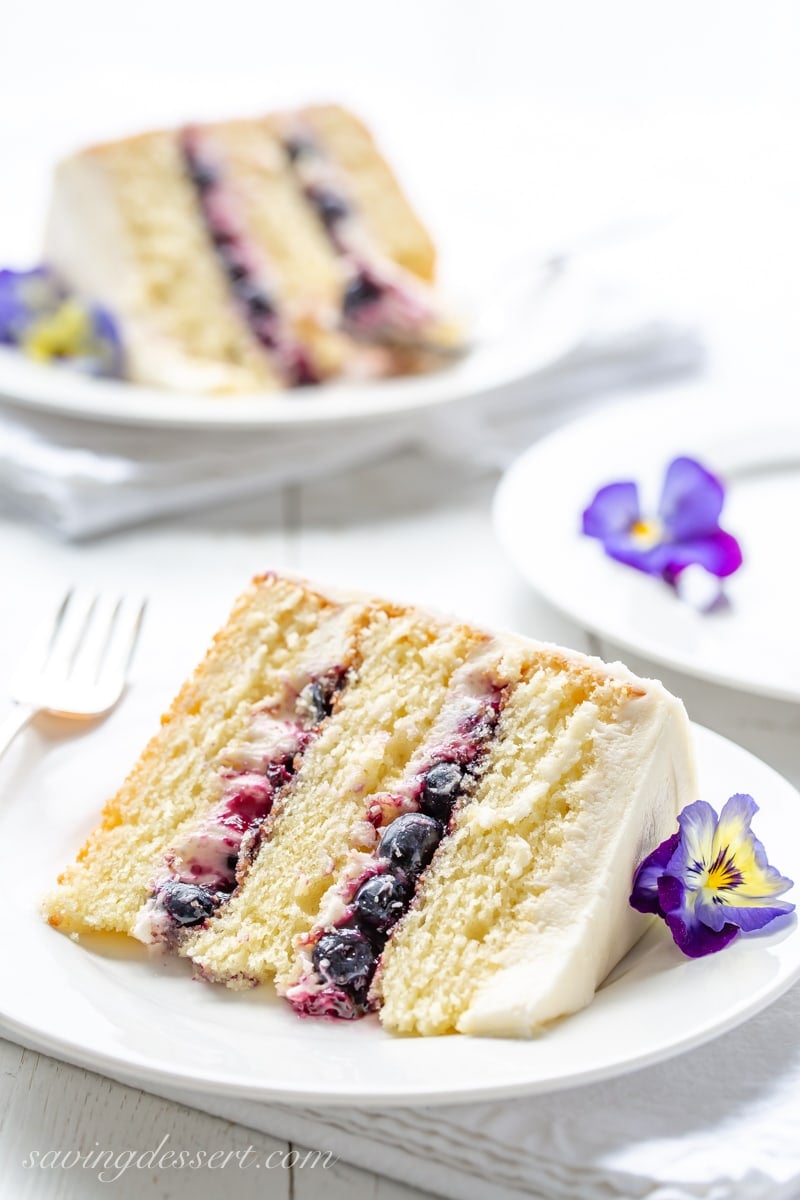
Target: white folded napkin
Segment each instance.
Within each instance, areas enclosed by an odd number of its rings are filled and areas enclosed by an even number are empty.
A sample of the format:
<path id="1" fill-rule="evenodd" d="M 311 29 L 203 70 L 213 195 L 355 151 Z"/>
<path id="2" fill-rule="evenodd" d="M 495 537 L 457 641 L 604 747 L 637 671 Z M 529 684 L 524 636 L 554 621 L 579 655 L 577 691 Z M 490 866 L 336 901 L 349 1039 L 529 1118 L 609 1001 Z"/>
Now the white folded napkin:
<path id="1" fill-rule="evenodd" d="M 235 432 L 130 428 L 59 417 L 0 404 L 0 506 L 35 519 L 70 539 L 85 538 L 164 515 L 208 507 L 343 470 L 416 442 L 433 454 L 445 454 L 484 466 L 502 466 L 520 447 L 582 404 L 605 393 L 697 369 L 703 352 L 692 322 L 682 317 L 666 319 L 660 315 L 658 299 L 645 299 L 636 285 L 609 289 L 608 276 L 588 269 L 585 260 L 568 265 L 585 297 L 586 324 L 558 362 L 537 375 L 489 396 L 428 411 L 424 421 L 409 417 L 316 430 L 308 429 Z M 603 270 L 614 271 L 616 254 Z"/>
<path id="2" fill-rule="evenodd" d="M 522 1197 L 566 1200 L 798 1200 L 800 1182 L 800 986 L 796 986 L 768 1010 L 711 1043 L 659 1065 L 610 1081 L 534 1098 L 460 1106 L 370 1111 L 350 1108 L 290 1108 L 153 1087 L 155 1093 L 308 1148 L 331 1151 L 344 1160 L 455 1200 L 518 1200 Z"/>
<path id="3" fill-rule="evenodd" d="M 155 430 L 98 424 L 38 413 L 22 415 L 18 410 L 0 409 L 0 504 L 9 511 L 35 519 L 68 539 L 83 539 L 172 513 L 193 511 L 260 494 L 287 484 L 313 479 L 371 459 L 406 443 L 411 436 L 403 424 L 380 423 L 337 435 L 280 430 L 231 433 L 222 432 Z"/>

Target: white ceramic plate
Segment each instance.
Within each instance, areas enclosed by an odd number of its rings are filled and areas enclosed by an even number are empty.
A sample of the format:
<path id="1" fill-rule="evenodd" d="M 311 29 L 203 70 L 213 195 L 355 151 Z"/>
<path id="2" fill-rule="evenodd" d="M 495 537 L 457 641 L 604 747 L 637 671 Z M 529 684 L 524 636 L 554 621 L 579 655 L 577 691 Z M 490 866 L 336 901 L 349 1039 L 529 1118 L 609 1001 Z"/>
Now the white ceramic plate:
<path id="1" fill-rule="evenodd" d="M 328 425 L 381 420 L 484 394 L 531 375 L 556 361 L 574 346 L 582 329 L 584 297 L 576 290 L 568 273 L 547 280 L 539 263 L 529 260 L 529 279 L 520 274 L 485 282 L 479 295 L 466 299 L 467 326 L 474 336 L 470 350 L 461 358 L 429 374 L 374 382 L 341 382 L 280 392 L 224 397 L 176 392 L 111 380 L 95 379 L 66 368 L 37 364 L 10 349 L 0 349 L 0 397 L 25 408 L 128 425 L 233 429 Z"/>
<path id="2" fill-rule="evenodd" d="M 38 902 L 96 821 L 100 803 L 115 788 L 152 726 L 165 696 L 138 688 L 108 721 L 86 734 L 46 738 L 39 730 L 14 747 L 0 774 L 0 862 L 4 898 L 3 975 L 0 990 L 0 1032 L 32 1047 L 126 1081 L 286 1102 L 343 1103 L 367 1106 L 430 1104 L 541 1092 L 622 1073 L 688 1049 L 736 1025 L 774 1000 L 800 975 L 800 939 L 790 918 L 779 932 L 740 940 L 717 956 L 693 962 L 680 956 L 662 925 L 654 925 L 603 986 L 590 1007 L 528 1042 L 460 1037 L 400 1039 L 385 1035 L 374 1016 L 348 1025 L 299 1019 L 265 987 L 241 994 L 190 980 L 189 964 L 156 956 L 126 938 L 86 939 L 79 944 L 47 927 L 38 914 Z M 743 750 L 702 729 L 696 730 L 703 795 L 718 807 L 735 791 L 750 791 L 762 806 L 755 827 L 782 870 L 800 878 L 800 797 L 788 783 Z"/>
<path id="3" fill-rule="evenodd" d="M 511 466 L 497 492 L 494 512 L 496 533 L 522 575 L 544 598 L 586 629 L 642 656 L 712 682 L 786 700 L 800 701 L 800 637 L 797 630 L 800 575 L 797 534 L 800 511 L 800 410 L 795 397 L 759 396 L 739 405 L 697 387 L 656 400 L 647 398 L 603 409 L 577 421 L 536 444 Z M 725 480 L 728 489 L 721 523 L 742 542 L 745 565 L 725 583 L 726 606 L 706 614 L 681 601 L 669 586 L 607 558 L 600 543 L 581 534 L 581 513 L 603 483 L 635 478 L 648 507 L 654 511 L 667 462 L 680 453 L 697 458 Z"/>

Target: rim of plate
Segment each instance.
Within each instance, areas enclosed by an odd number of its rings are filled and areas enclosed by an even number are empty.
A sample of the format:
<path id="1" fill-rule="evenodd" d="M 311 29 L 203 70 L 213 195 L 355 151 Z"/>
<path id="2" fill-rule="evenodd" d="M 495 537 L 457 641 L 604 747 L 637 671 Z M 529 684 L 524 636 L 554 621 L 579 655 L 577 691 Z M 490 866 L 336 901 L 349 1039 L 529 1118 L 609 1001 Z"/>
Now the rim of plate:
<path id="1" fill-rule="evenodd" d="M 221 396 L 176 392 L 113 379 L 93 378 L 66 368 L 35 363 L 12 349 L 0 348 L 0 398 L 3 404 L 74 418 L 126 425 L 205 429 L 241 429 L 303 427 L 391 419 L 431 407 L 467 400 L 514 383 L 557 362 L 577 343 L 585 301 L 568 270 L 557 276 L 546 276 L 521 312 L 516 311 L 503 333 L 478 338 L 460 359 L 428 373 L 376 381 L 337 381 L 315 387 L 301 387 L 282 392 Z M 535 282 L 542 269 L 531 264 L 531 277 Z M 479 330 L 481 312 L 473 323 Z"/>
<path id="2" fill-rule="evenodd" d="M 0 1034 L 27 1048 L 134 1086 L 159 1085 L 187 1094 L 199 1091 L 222 1097 L 297 1105 L 315 1104 L 328 1107 L 399 1108 L 422 1105 L 431 1107 L 540 1096 L 607 1081 L 659 1064 L 703 1046 L 752 1019 L 782 997 L 800 978 L 799 960 L 792 971 L 781 978 L 780 983 L 755 993 L 748 1002 L 713 1027 L 637 1054 L 563 1077 L 508 1083 L 470 1085 L 469 1090 L 420 1090 L 418 1086 L 375 1094 L 311 1088 L 307 1085 L 295 1088 L 245 1083 L 239 1078 L 210 1078 L 206 1075 L 178 1074 L 150 1063 L 131 1064 L 125 1057 L 94 1051 L 66 1038 L 44 1034 L 34 1028 L 0 1014 Z"/>
<path id="3" fill-rule="evenodd" d="M 599 615 L 596 603 L 587 603 L 585 595 L 560 586 L 554 557 L 536 541 L 536 521 L 530 520 L 523 538 L 519 512 L 535 513 L 537 503 L 545 502 L 549 513 L 563 500 L 575 517 L 575 546 L 585 542 L 578 528 L 578 519 L 594 488 L 617 478 L 636 479 L 641 485 L 661 478 L 668 459 L 678 454 L 696 455 L 722 476 L 767 467 L 777 467 L 800 464 L 800 414 L 759 401 L 759 410 L 721 399 L 697 384 L 620 402 L 579 417 L 530 446 L 505 472 L 493 496 L 492 519 L 496 536 L 521 576 L 550 604 L 582 628 L 627 651 L 658 664 L 711 683 L 783 701 L 800 702 L 800 683 L 760 679 L 728 658 L 712 665 L 689 652 L 641 633 L 632 634 L 623 622 L 612 626 Z M 597 478 L 585 478 L 574 485 L 568 472 L 552 465 L 575 462 L 579 447 L 607 448 L 609 444 L 624 446 L 618 461 L 600 462 Z M 656 581 L 604 558 L 598 558 L 597 580 L 628 580 L 628 586 L 656 586 Z M 677 600 L 684 620 L 699 630 L 708 617 Z M 562 545 L 560 555 L 569 554 L 569 545 Z"/>
<path id="4" fill-rule="evenodd" d="M 411 1047 L 423 1051 L 425 1070 L 438 1063 L 431 1081 L 422 1086 L 418 1076 L 366 1090 L 363 1081 L 354 1087 L 338 1082 L 310 1083 L 307 1074 L 299 1083 L 247 1078 L 247 1070 L 230 1068 L 230 1056 L 215 1060 L 215 1069 L 165 1066 L 132 1045 L 120 1044 L 120 1034 L 104 1009 L 90 1004 L 85 987 L 77 986 L 83 1026 L 89 1020 L 93 1035 L 102 1041 L 99 1049 L 53 1026 L 59 1015 L 48 1007 L 46 1026 L 27 1022 L 17 1002 L 0 1000 L 0 1030 L 27 1046 L 132 1084 L 293 1104 L 356 1105 L 367 1108 L 446 1104 L 541 1094 L 617 1077 L 700 1046 L 751 1018 L 781 996 L 800 976 L 800 946 L 796 918 L 779 933 L 741 941 L 723 955 L 687 964 L 682 958 L 672 985 L 658 987 L 658 973 L 647 972 L 648 955 L 673 951 L 663 931 L 646 935 L 641 956 L 635 948 L 608 979 L 590 1006 L 555 1026 L 556 1037 L 572 1030 L 593 1011 L 577 1040 L 596 1045 L 598 1028 L 612 1035 L 596 1064 L 538 1076 L 519 1078 L 525 1044 L 512 1039 L 452 1038 L 408 1039 L 387 1037 L 380 1045 L 407 1060 Z M 701 770 L 746 781 L 762 797 L 771 796 L 761 809 L 767 824 L 774 824 L 767 840 L 774 843 L 777 824 L 791 824 L 800 808 L 798 792 L 788 781 L 743 748 L 702 727 L 693 727 Z M 621 984 L 641 960 L 645 962 L 645 985 L 630 984 L 617 1021 L 654 1000 L 646 981 L 652 981 L 669 1013 L 674 1013 L 675 988 L 693 1016 L 675 1029 L 661 1021 L 657 1037 L 649 1020 L 633 1038 L 635 1049 L 620 1052 L 631 1043 L 614 1028 L 613 1014 L 620 998 L 611 985 Z M 370 1066 L 381 1058 L 364 1023 L 358 1023 L 364 1036 L 346 1039 L 334 1056 L 346 1082 L 352 1055 L 365 1057 Z M 721 982 L 730 1006 L 723 1012 L 712 1004 L 713 1020 L 704 1013 L 698 1026 L 693 1027 L 694 1007 L 687 999 L 710 984 L 715 997 Z M 67 967 L 67 959 L 60 954 L 41 965 L 53 980 Z M 202 1007 L 186 1019 L 192 1031 L 204 1030 Z M 134 992 L 138 1024 L 147 1027 L 148 1012 Z M 462 1061 L 448 1081 L 446 1067 L 453 1049 Z M 112 979 L 109 1004 L 125 983 L 125 974 Z M 312 1030 L 305 1056 L 318 1053 Z M 165 994 L 152 991 L 150 1006 L 162 1004 Z M 87 965 L 84 983 L 100 978 Z M 215 1045 L 220 1039 L 218 1022 L 210 1027 Z M 751 990 L 742 993 L 741 980 L 746 978 Z M 58 936 L 42 924 L 44 937 Z M 554 1061 L 563 1062 L 564 1043 Z M 466 1084 L 464 1058 L 470 1074 Z M 37 911 L 29 919 L 41 921 Z M 606 1015 L 598 1019 L 598 1005 Z M 233 1003 L 228 1011 L 236 1019 Z"/>

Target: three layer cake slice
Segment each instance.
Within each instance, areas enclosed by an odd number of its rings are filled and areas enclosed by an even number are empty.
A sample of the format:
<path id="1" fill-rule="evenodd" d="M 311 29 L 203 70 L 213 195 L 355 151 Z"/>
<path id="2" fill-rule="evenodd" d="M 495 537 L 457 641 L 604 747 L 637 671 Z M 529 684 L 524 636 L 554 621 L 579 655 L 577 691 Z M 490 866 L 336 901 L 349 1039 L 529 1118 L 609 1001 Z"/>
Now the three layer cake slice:
<path id="1" fill-rule="evenodd" d="M 599 983 L 642 933 L 647 922 L 627 904 L 634 865 L 672 831 L 677 812 L 695 797 L 690 737 L 684 707 L 659 684 L 591 658 L 516 636 L 495 634 L 409 607 L 270 574 L 254 581 L 117 797 L 46 905 L 49 922 L 65 931 L 116 930 L 192 960 L 196 975 L 235 988 L 272 983 L 300 1016 L 352 1018 L 377 1010 L 386 1028 L 395 1033 L 526 1035 L 588 1003 Z"/>

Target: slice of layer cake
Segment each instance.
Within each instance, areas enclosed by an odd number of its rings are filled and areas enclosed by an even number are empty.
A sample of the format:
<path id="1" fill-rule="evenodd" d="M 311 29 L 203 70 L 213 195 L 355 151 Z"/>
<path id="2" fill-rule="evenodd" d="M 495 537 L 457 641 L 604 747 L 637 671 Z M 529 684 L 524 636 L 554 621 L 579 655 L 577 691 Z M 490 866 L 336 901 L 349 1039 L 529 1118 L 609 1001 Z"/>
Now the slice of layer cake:
<path id="1" fill-rule="evenodd" d="M 49 922 L 68 932 L 99 930 L 134 934 L 146 907 L 158 909 L 152 919 L 172 941 L 184 926 L 209 912 L 231 892 L 245 834 L 255 832 L 270 810 L 276 793 L 288 783 L 298 761 L 341 690 L 355 661 L 357 629 L 363 609 L 275 575 L 265 575 L 239 601 L 225 627 L 161 721 L 161 727 L 115 797 L 105 807 L 102 822 L 79 853 L 77 862 L 60 877 L 58 891 L 47 905 Z M 165 908 L 175 910 L 171 921 Z"/>
<path id="2" fill-rule="evenodd" d="M 393 1033 L 526 1035 L 589 1002 L 598 984 L 643 932 L 647 922 L 627 904 L 635 864 L 672 831 L 678 810 L 695 798 L 688 725 L 683 707 L 657 683 L 636 678 L 622 667 L 509 635 L 497 635 L 365 596 L 334 593 L 270 574 L 254 582 L 128 780 L 45 908 L 50 922 L 68 931 L 116 929 L 190 958 L 201 977 L 236 987 L 272 981 L 299 1014 L 352 1018 L 376 1009 Z"/>
<path id="3" fill-rule="evenodd" d="M 434 269 L 434 245 L 363 125 L 346 110 L 331 105 L 251 120 L 225 121 L 145 134 L 89 148 L 65 160 L 56 171 L 45 243 L 45 260 L 66 285 L 112 312 L 122 333 L 129 377 L 141 383 L 209 392 L 264 390 L 315 383 L 341 375 L 376 376 L 425 369 L 460 349 L 460 333 L 443 315 L 431 285 Z"/>

